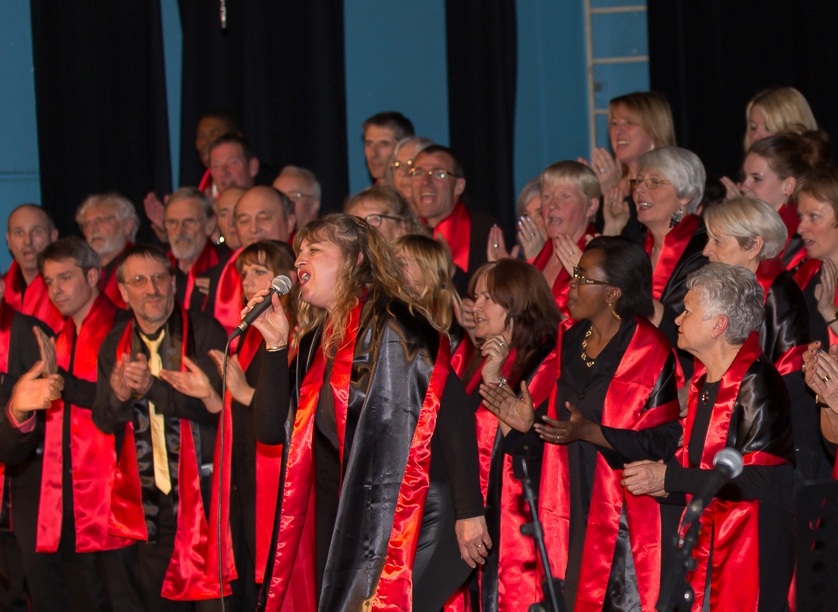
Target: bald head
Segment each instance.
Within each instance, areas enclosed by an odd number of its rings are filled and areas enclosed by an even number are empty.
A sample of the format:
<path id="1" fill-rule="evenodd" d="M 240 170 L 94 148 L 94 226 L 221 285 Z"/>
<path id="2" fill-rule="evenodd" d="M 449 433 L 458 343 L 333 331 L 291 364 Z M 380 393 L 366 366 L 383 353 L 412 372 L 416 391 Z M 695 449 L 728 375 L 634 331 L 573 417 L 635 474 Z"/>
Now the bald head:
<path id="1" fill-rule="evenodd" d="M 215 201 L 216 216 L 218 221 L 218 227 L 224 239 L 226 245 L 233 250 L 236 250 L 242 246 L 236 231 L 235 216 L 235 206 L 247 190 L 235 187 L 232 187 L 219 194 Z"/>
<path id="2" fill-rule="evenodd" d="M 262 186 L 256 186 L 246 191 L 236 205 L 235 212 L 236 231 L 243 247 L 261 240 L 277 240 L 287 242 L 295 226 L 295 217 L 293 211 L 293 205 L 287 196 L 272 187 Z"/>
<path id="3" fill-rule="evenodd" d="M 51 243 L 56 241 L 58 234 L 50 217 L 41 207 L 34 204 L 24 204 L 14 209 L 7 219 L 7 229 L 6 238 L 9 249 L 14 259 L 20 267 L 27 285 L 38 275 L 38 255 Z"/>

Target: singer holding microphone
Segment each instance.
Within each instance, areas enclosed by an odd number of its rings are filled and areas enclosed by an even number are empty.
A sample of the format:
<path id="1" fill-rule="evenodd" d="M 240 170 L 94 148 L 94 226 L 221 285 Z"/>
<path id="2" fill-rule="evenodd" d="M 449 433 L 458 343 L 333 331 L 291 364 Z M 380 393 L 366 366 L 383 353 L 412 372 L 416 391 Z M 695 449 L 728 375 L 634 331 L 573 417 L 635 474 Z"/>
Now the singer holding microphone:
<path id="1" fill-rule="evenodd" d="M 699 565 L 687 576 L 696 596 L 691 612 L 763 612 L 784 610 L 793 568 L 792 523 L 793 448 L 789 398 L 781 376 L 769 360 L 761 356 L 758 333 L 763 316 L 763 291 L 752 272 L 741 266 L 713 263 L 689 275 L 683 313 L 675 320 L 679 328 L 678 346 L 696 356 L 698 363 L 691 383 L 683 446 L 667 464 L 642 461 L 625 466 L 623 484 L 631 494 L 656 496 L 707 494 L 709 482 L 717 478 L 712 459 L 724 448 L 733 448 L 743 455 L 745 467 L 740 475 L 721 488 L 713 501 L 705 500 L 707 510 L 701 515 L 701 532 L 693 554 Z"/>
<path id="2" fill-rule="evenodd" d="M 448 364 L 448 339 L 432 325 L 404 279 L 401 265 L 381 233 L 362 219 L 336 213 L 304 226 L 295 239 L 299 282 L 297 354 L 290 368 L 287 357 L 289 324 L 277 296 L 271 296 L 271 306 L 252 322 L 266 341 L 253 402 L 257 440 L 266 445 L 286 445 L 272 542 L 259 607 L 272 612 L 290 604 L 301 610 L 439 610 L 476 563 L 482 563 L 490 545 L 480 494 L 473 414 L 468 414 L 465 391 Z M 451 495 L 450 513 L 423 524 L 423 510 L 428 491 L 446 485 Z M 258 293 L 242 313 L 248 315 L 264 302 L 265 292 Z M 430 533 L 437 542 L 435 546 L 421 545 Z"/>

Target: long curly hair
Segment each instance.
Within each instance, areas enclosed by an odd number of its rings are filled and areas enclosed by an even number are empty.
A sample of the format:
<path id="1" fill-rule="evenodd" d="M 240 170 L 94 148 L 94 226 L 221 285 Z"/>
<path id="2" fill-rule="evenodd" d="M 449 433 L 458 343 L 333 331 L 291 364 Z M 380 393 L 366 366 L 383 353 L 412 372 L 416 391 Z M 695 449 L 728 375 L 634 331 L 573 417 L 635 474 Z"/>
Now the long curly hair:
<path id="1" fill-rule="evenodd" d="M 405 302 L 412 312 L 417 312 L 433 323 L 432 318 L 425 307 L 417 300 L 404 276 L 403 268 L 396 258 L 394 250 L 379 231 L 360 218 L 340 213 L 333 213 L 310 222 L 298 232 L 295 238 L 295 251 L 299 253 L 302 242 L 329 241 L 339 248 L 342 259 L 334 291 L 336 300 L 333 310 L 329 311 L 298 300 L 297 309 L 299 328 L 298 339 L 319 326 L 323 326 L 322 346 L 325 354 L 333 358 L 346 335 L 349 315 L 367 292 L 372 296 L 384 294 Z"/>

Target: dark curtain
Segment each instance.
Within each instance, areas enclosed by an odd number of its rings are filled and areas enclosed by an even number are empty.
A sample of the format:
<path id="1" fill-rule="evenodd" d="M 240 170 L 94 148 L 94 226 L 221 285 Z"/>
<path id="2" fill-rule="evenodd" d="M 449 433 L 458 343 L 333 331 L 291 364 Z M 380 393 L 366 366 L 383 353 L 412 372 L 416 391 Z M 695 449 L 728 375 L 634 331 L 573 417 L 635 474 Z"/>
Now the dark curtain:
<path id="1" fill-rule="evenodd" d="M 339 209 L 348 191 L 345 90 L 343 0 L 308 0 L 304 2 L 269 0 L 227 0 L 227 30 L 221 31 L 218 2 L 200 0 L 179 0 L 183 33 L 182 129 L 181 134 L 181 185 L 196 185 L 204 172 L 195 149 L 195 129 L 201 113 L 218 108 L 228 108 L 239 116 L 246 137 L 262 162 L 277 172 L 285 165 L 292 164 L 310 169 L 316 174 L 323 188 L 323 209 Z"/>
<path id="2" fill-rule="evenodd" d="M 496 216 L 507 229 L 513 227 L 515 201 L 513 167 L 513 158 L 517 57 L 516 13 L 514 0 L 446 0 L 450 146 L 464 164 L 467 183 L 465 200 L 471 207 Z"/>
<path id="3" fill-rule="evenodd" d="M 672 106 L 679 145 L 692 150 L 702 158 L 709 173 L 737 178 L 744 155 L 742 143 L 746 127 L 745 110 L 747 103 L 757 92 L 769 87 L 792 86 L 800 90 L 809 102 L 819 126 L 829 132 L 834 150 L 838 131 L 838 81 L 834 77 L 838 68 L 838 39 L 835 35 L 835 25 L 838 21 L 838 3 L 827 0 L 775 0 L 759 3 L 724 0 L 648 0 L 648 15 L 651 87 L 667 96 Z"/>
<path id="4" fill-rule="evenodd" d="M 130 2 L 107 0 L 74 0 L 70 2 L 31 0 L 31 7 L 42 204 L 54 217 L 61 234 L 80 233 L 73 217 L 75 210 L 88 194 L 117 190 L 130 199 L 142 217 L 142 199 L 150 189 L 167 194 L 171 189 L 171 175 L 160 7 L 159 2 Z"/>

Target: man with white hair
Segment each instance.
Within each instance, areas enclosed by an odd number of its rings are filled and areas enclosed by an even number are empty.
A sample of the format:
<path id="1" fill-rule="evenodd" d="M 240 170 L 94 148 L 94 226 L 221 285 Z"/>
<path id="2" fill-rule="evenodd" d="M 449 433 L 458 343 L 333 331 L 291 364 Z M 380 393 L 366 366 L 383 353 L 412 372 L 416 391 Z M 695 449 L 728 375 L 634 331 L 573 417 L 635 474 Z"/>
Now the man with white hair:
<path id="1" fill-rule="evenodd" d="M 118 193 L 92 194 L 78 208 L 75 217 L 88 243 L 99 256 L 101 261 L 101 274 L 99 282 L 99 290 L 106 294 L 117 306 L 124 309 L 125 305 L 118 288 L 115 271 L 123 252 L 133 246 L 139 226 L 139 218 L 133 205 L 128 199 Z"/>
<path id="2" fill-rule="evenodd" d="M 284 167 L 273 183 L 273 187 L 287 196 L 293 202 L 297 228 L 302 227 L 318 216 L 321 204 L 321 186 L 314 173 L 307 169 L 291 165 Z"/>

